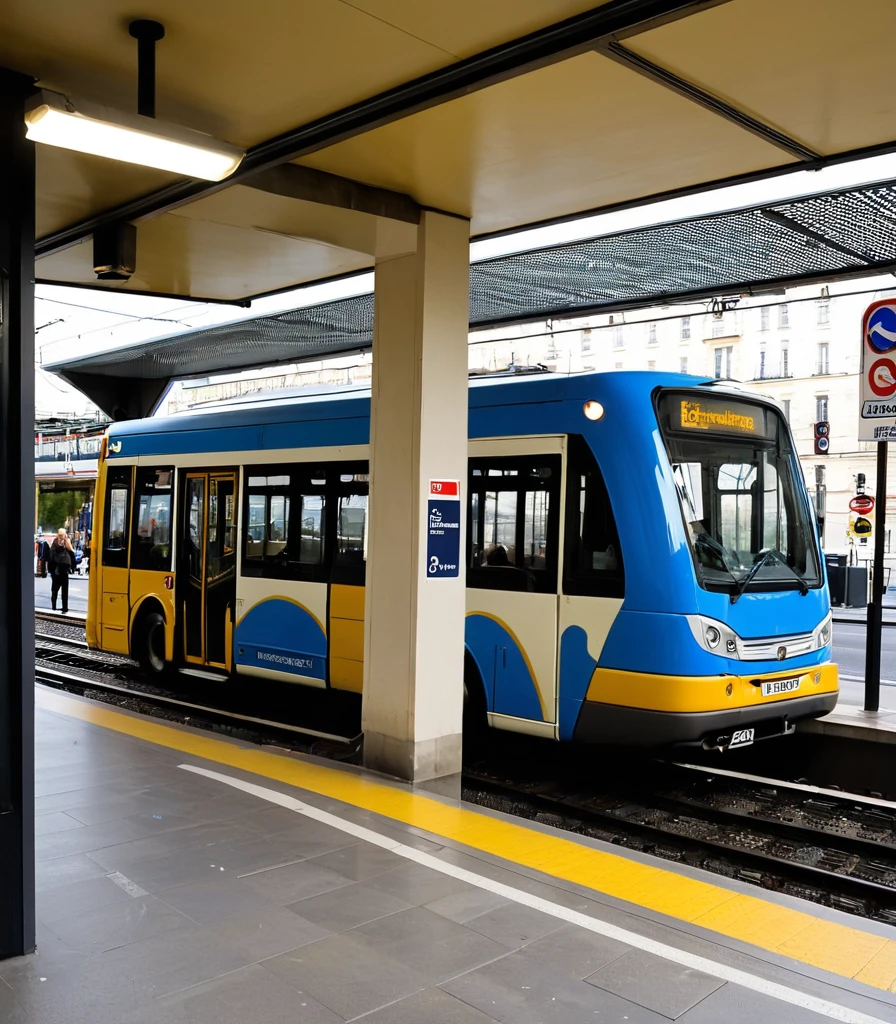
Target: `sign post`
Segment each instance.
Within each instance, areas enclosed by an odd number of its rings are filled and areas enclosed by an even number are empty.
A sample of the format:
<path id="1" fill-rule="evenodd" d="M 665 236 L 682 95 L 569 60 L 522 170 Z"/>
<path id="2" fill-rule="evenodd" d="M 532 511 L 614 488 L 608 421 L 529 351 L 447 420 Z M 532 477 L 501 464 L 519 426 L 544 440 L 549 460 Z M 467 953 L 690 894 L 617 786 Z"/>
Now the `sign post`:
<path id="1" fill-rule="evenodd" d="M 863 315 L 862 332 L 859 440 L 877 441 L 876 476 L 876 519 L 874 537 L 871 598 L 867 612 L 865 683 L 865 711 L 878 711 L 880 700 L 880 673 L 883 594 L 885 590 L 884 564 L 888 442 L 896 440 L 896 303 L 885 300 L 872 303 Z"/>

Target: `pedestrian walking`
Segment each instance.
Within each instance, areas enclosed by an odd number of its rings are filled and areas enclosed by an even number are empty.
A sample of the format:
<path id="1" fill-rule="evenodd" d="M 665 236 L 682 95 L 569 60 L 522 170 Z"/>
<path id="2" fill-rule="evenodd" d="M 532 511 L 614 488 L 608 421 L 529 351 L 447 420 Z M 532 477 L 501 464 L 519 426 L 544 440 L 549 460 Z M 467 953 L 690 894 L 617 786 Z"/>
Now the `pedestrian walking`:
<path id="1" fill-rule="evenodd" d="M 51 592 L 51 600 L 52 610 L 56 610 L 58 596 L 61 590 L 62 600 L 62 614 L 68 613 L 69 590 L 69 576 L 75 565 L 74 552 L 67 536 L 65 528 L 60 528 L 57 532 L 57 536 L 49 547 L 48 561 L 52 577 Z"/>

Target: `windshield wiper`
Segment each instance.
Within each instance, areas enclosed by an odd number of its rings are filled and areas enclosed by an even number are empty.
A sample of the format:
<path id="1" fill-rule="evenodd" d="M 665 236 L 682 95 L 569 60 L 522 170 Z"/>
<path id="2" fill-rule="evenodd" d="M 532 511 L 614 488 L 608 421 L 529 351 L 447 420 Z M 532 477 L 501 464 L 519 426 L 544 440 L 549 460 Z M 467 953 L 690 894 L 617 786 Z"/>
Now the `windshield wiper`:
<path id="1" fill-rule="evenodd" d="M 792 573 L 799 583 L 799 589 L 802 596 L 807 596 L 809 589 L 808 584 L 804 577 L 789 565 L 785 561 L 779 552 L 771 548 L 753 567 L 741 583 L 737 584 L 737 593 L 730 596 L 731 605 L 737 602 L 754 578 L 763 567 L 771 561 L 776 562 Z"/>

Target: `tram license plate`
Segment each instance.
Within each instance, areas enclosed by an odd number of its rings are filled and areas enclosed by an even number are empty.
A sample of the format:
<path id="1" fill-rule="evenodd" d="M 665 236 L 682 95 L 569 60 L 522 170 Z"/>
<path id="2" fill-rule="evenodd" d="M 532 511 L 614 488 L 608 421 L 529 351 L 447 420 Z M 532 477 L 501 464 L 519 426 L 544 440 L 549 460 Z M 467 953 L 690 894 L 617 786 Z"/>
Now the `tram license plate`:
<path id="1" fill-rule="evenodd" d="M 794 678 L 766 682 L 761 684 L 761 693 L 763 697 L 793 692 L 799 689 L 801 681 L 799 677 Z"/>
<path id="2" fill-rule="evenodd" d="M 747 728 L 734 731 L 731 741 L 729 745 L 729 749 L 731 748 L 749 745 L 754 742 L 755 732 L 755 728 Z"/>

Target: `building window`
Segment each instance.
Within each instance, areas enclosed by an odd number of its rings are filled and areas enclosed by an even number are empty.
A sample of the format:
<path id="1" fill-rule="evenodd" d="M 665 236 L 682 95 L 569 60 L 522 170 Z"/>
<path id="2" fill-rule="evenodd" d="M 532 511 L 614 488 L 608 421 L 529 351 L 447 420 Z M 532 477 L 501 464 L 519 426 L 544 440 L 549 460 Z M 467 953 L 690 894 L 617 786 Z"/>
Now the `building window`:
<path id="1" fill-rule="evenodd" d="M 713 338 L 723 337 L 725 331 L 724 321 L 721 317 L 713 319 L 711 334 Z"/>
<path id="2" fill-rule="evenodd" d="M 829 373 L 829 345 L 826 341 L 818 344 L 818 351 L 817 374 L 822 375 Z"/>
<path id="3" fill-rule="evenodd" d="M 592 351 L 591 330 L 589 329 L 583 329 L 581 337 L 581 351 L 584 353 Z"/>
<path id="4" fill-rule="evenodd" d="M 820 326 L 825 326 L 829 324 L 830 320 L 830 300 L 824 299 L 817 302 L 817 324 Z"/>
<path id="5" fill-rule="evenodd" d="M 787 341 L 781 343 L 781 362 L 780 375 L 785 378 L 790 377 L 789 360 L 789 349 Z"/>
<path id="6" fill-rule="evenodd" d="M 769 330 L 770 312 L 769 307 L 762 307 L 760 310 L 760 330 L 765 331 Z"/>
<path id="7" fill-rule="evenodd" d="M 716 379 L 731 379 L 731 365 L 733 348 L 729 346 L 722 348 L 716 348 L 714 351 L 714 375 Z"/>
<path id="8" fill-rule="evenodd" d="M 655 370 L 656 368 L 656 361 L 654 360 L 649 360 L 648 363 L 648 370 Z"/>
<path id="9" fill-rule="evenodd" d="M 688 357 L 680 357 L 680 373 L 684 374 L 688 373 Z"/>
<path id="10" fill-rule="evenodd" d="M 787 304 L 782 304 L 778 306 L 778 328 L 785 328 L 789 327 L 789 309 Z"/>
<path id="11" fill-rule="evenodd" d="M 788 423 L 790 422 L 791 406 L 791 399 L 787 398 L 782 400 L 782 404 L 783 412 L 784 416 Z"/>
<path id="12" fill-rule="evenodd" d="M 828 395 L 818 395 L 816 398 L 816 422 L 821 422 L 828 421 Z"/>
<path id="13" fill-rule="evenodd" d="M 691 337 L 691 316 L 686 316 L 681 319 L 680 330 L 680 340 L 689 340 Z"/>
<path id="14" fill-rule="evenodd" d="M 653 345 L 657 344 L 657 323 L 650 323 L 648 329 L 648 344 Z"/>
<path id="15" fill-rule="evenodd" d="M 623 368 L 623 363 L 621 362 L 616 362 L 614 368 L 617 370 L 622 370 Z"/>
<path id="16" fill-rule="evenodd" d="M 759 356 L 759 366 L 758 377 L 763 380 L 766 376 L 766 352 L 764 348 L 761 348 Z"/>
<path id="17" fill-rule="evenodd" d="M 620 348 L 624 347 L 624 338 L 623 327 L 619 326 L 614 328 L 613 337 L 613 348 Z"/>

